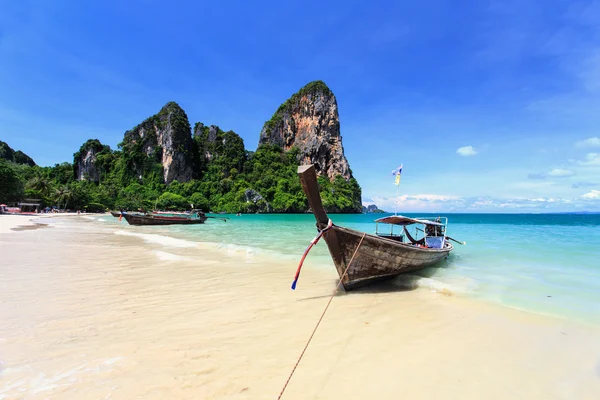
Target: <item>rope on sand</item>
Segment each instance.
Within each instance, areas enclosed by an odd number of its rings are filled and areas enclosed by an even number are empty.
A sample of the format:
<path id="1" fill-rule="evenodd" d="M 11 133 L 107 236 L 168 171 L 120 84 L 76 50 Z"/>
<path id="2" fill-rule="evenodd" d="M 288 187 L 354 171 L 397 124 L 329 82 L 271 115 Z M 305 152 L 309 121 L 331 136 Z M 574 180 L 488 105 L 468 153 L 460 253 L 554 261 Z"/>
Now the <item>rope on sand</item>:
<path id="1" fill-rule="evenodd" d="M 321 322 L 331 303 L 339 287 L 347 273 L 348 269 L 355 257 L 362 243 L 366 233 L 364 233 L 360 241 L 352 256 L 350 261 L 347 265 L 345 270 L 336 287 L 331 295 L 325 308 L 320 317 L 309 338 L 305 346 L 292 370 L 284 386 L 277 399 L 280 400 L 291 379 L 297 367 L 309 345 Z"/>

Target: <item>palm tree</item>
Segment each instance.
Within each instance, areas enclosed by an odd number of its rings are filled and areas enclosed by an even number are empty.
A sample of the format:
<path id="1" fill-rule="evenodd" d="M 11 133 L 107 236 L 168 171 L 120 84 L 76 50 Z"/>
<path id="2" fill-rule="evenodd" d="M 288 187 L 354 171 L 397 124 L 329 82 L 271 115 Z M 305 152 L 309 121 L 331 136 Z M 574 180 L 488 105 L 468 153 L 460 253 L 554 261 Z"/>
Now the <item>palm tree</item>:
<path id="1" fill-rule="evenodd" d="M 43 195 L 46 196 L 48 193 L 50 189 L 50 183 L 45 177 L 38 173 L 27 183 L 28 188 L 31 189 L 35 190 L 39 192 Z"/>
<path id="2" fill-rule="evenodd" d="M 60 186 L 55 192 L 59 209 L 61 209 L 61 203 L 62 205 L 63 203 L 65 210 L 70 200 L 71 202 L 73 195 L 73 193 L 68 187 L 64 186 Z"/>

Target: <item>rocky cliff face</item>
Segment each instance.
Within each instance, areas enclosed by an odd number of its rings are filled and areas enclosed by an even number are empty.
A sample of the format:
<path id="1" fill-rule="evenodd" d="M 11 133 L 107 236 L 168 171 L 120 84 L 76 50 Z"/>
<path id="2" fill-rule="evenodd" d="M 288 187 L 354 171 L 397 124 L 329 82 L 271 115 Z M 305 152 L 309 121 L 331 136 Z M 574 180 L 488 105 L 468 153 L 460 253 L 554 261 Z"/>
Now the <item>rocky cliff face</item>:
<path id="1" fill-rule="evenodd" d="M 73 162 L 75 175 L 75 179 L 80 180 L 90 180 L 94 182 L 99 182 L 100 178 L 100 169 L 96 159 L 98 155 L 105 147 L 96 139 L 90 139 L 83 144 L 78 152 L 74 154 L 74 160 Z"/>
<path id="2" fill-rule="evenodd" d="M 201 173 L 205 171 L 210 162 L 217 162 L 220 166 L 225 177 L 229 176 L 232 169 L 234 168 L 239 172 L 242 170 L 246 155 L 243 139 L 233 131 L 223 131 L 216 125 L 206 126 L 203 123 L 199 122 L 194 125 L 194 133 L 193 137 L 197 155 L 196 166 L 197 170 Z"/>
<path id="3" fill-rule="evenodd" d="M 191 130 L 188 118 L 183 109 L 176 102 L 169 102 L 161 109 L 159 113 L 149 118 L 131 130 L 126 132 L 122 145 L 124 151 L 132 155 L 131 162 L 136 174 L 141 177 L 147 168 L 147 161 L 142 155 L 161 164 L 163 169 L 163 182 L 169 184 L 173 181 L 186 182 L 193 178 L 193 163 Z"/>
<path id="4" fill-rule="evenodd" d="M 313 164 L 318 175 L 329 180 L 330 185 L 321 185 L 321 193 L 327 212 L 362 213 L 361 191 L 360 187 L 354 178 L 344 153 L 340 131 L 340 123 L 336 98 L 329 88 L 321 81 L 314 81 L 305 86 L 281 105 L 271 119 L 265 123 L 260 135 L 259 146 L 268 144 L 277 146 L 286 151 L 296 148 L 299 150 L 297 160 L 300 165 Z"/>
<path id="5" fill-rule="evenodd" d="M 298 160 L 300 164 L 314 164 L 318 175 L 326 176 L 331 180 L 340 175 L 347 180 L 353 177 L 343 149 L 337 102 L 333 92 L 321 81 L 314 81 L 307 85 L 282 104 L 270 120 L 266 122 L 261 132 L 259 144 L 272 144 L 282 147 L 286 152 L 295 146 L 300 150 Z"/>

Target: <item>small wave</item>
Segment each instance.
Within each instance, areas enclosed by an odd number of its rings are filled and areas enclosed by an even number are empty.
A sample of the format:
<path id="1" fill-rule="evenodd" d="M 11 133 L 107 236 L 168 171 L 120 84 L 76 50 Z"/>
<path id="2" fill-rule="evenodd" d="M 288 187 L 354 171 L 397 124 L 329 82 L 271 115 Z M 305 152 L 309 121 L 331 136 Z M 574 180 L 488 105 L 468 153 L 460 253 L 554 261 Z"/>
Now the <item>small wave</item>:
<path id="1" fill-rule="evenodd" d="M 171 237 L 157 234 L 148 234 L 135 232 L 131 232 L 122 230 L 115 231 L 115 235 L 131 236 L 140 238 L 149 243 L 158 244 L 171 247 L 186 248 L 197 247 L 199 243 L 195 242 Z"/>
<path id="2" fill-rule="evenodd" d="M 448 282 L 427 277 L 423 277 L 418 275 L 400 275 L 393 280 L 394 284 L 399 287 L 409 289 L 423 288 L 446 295 L 451 295 L 457 293 L 467 293 L 472 291 L 473 289 L 474 282 L 468 279 L 462 281 L 454 280 L 452 282 Z"/>
<path id="3" fill-rule="evenodd" d="M 248 259 L 258 258 L 262 258 L 282 260 L 296 260 L 301 256 L 301 252 L 297 253 L 298 254 L 284 250 L 286 249 L 278 250 L 270 249 L 262 247 L 234 244 L 233 243 L 204 241 L 200 243 L 203 248 L 210 249 L 215 249 L 219 251 L 227 253 L 230 256 L 244 256 Z"/>
<path id="4" fill-rule="evenodd" d="M 92 217 L 88 216 L 84 216 L 83 218 L 91 220 L 97 220 L 97 218 Z"/>

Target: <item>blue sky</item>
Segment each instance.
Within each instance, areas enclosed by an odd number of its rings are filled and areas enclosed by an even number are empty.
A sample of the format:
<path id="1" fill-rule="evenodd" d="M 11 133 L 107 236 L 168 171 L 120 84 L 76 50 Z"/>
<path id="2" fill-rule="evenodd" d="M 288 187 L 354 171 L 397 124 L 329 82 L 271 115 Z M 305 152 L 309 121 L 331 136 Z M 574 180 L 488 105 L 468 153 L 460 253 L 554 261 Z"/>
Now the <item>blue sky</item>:
<path id="1" fill-rule="evenodd" d="M 168 101 L 175 100 L 186 110 L 192 124 L 198 120 L 238 132 L 249 149 L 255 150 L 262 125 L 282 102 L 310 80 L 323 79 L 338 99 L 344 148 L 352 169 L 363 190 L 363 200 L 393 210 L 397 192 L 390 171 L 405 163 L 400 189 L 402 211 L 469 211 L 532 212 L 600 209 L 600 1 L 478 1 L 458 3 L 442 1 L 399 2 L 395 1 L 209 2 L 170 2 L 146 0 L 90 2 L 40 1 L 3 2 L 0 18 L 0 139 L 32 156 L 41 166 L 69 160 L 86 138 L 97 138 L 115 148 L 125 131 L 156 112 Z"/>

